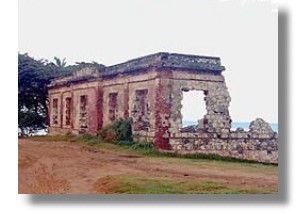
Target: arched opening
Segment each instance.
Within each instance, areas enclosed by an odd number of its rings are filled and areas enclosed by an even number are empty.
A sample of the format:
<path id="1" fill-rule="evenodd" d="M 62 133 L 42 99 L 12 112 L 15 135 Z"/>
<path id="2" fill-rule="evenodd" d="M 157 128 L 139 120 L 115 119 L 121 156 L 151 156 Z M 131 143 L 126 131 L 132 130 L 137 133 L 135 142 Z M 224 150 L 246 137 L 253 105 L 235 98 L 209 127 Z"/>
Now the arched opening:
<path id="1" fill-rule="evenodd" d="M 198 120 L 202 119 L 206 113 L 206 105 L 204 99 L 205 96 L 203 91 L 192 90 L 190 91 L 182 91 L 183 94 L 181 114 L 182 114 L 182 125 L 183 129 L 185 127 L 194 126 L 198 125 Z"/>

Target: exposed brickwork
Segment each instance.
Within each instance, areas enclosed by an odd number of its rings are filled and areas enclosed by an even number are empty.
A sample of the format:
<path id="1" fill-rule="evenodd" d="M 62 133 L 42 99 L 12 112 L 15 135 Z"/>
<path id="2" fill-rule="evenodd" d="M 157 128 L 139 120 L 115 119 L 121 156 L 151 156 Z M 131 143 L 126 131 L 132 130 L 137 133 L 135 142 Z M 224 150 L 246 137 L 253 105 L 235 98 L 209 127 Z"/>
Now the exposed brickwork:
<path id="1" fill-rule="evenodd" d="M 85 133 L 96 134 L 98 130 L 119 118 L 132 119 L 133 123 L 133 133 L 136 140 L 143 140 L 152 141 L 159 150 L 188 154 L 195 153 L 213 154 L 274 163 L 278 162 L 278 136 L 264 120 L 258 119 L 252 122 L 248 131 L 238 130 L 231 130 L 231 119 L 229 111 L 229 104 L 231 100 L 222 71 L 226 69 L 222 66 L 219 58 L 178 54 L 158 53 L 109 67 L 102 66 L 90 66 L 75 72 L 73 76 L 54 80 L 49 86 L 49 112 L 50 125 L 49 130 L 50 134 L 64 134 L 70 132 L 74 134 Z M 199 118 L 198 126 L 182 128 L 182 113 L 181 115 L 183 91 L 190 91 L 193 90 L 203 91 L 205 97 L 206 113 L 203 118 Z"/>
<path id="2" fill-rule="evenodd" d="M 149 120 L 150 115 L 150 111 L 148 101 L 149 103 L 148 96 L 148 90 L 146 89 L 142 89 L 144 90 L 136 90 L 135 94 L 136 98 L 134 102 L 132 113 L 133 123 L 133 130 L 136 131 L 145 130 L 143 131 L 148 131 L 150 127 L 150 118 Z"/>
<path id="3" fill-rule="evenodd" d="M 88 104 L 88 96 L 86 95 L 81 95 L 80 98 L 79 115 L 79 126 L 80 132 L 81 134 L 86 133 L 87 133 L 88 129 L 88 119 L 87 121 L 88 115 L 88 110 L 87 112 Z"/>
<path id="4" fill-rule="evenodd" d="M 257 119 L 251 122 L 249 131 L 245 131 L 241 129 L 234 131 L 230 131 L 229 135 L 222 135 L 221 137 L 216 133 L 201 133 L 193 132 L 195 133 L 185 132 L 177 133 L 170 138 L 170 142 L 173 151 L 182 154 L 191 153 L 214 154 L 244 159 L 260 161 L 260 162 L 277 163 L 278 159 L 278 137 L 277 133 L 273 131 L 267 123 L 261 119 Z"/>
<path id="5" fill-rule="evenodd" d="M 65 122 L 66 120 L 65 124 L 66 126 L 70 126 L 71 124 L 71 112 L 72 102 L 71 97 L 67 97 L 66 99 L 65 114 Z"/>
<path id="6" fill-rule="evenodd" d="M 118 93 L 110 93 L 109 96 L 108 106 L 109 108 L 109 118 L 110 122 L 114 122 L 118 116 Z"/>
<path id="7" fill-rule="evenodd" d="M 52 113 L 52 123 L 53 125 L 57 125 L 58 123 L 58 99 L 56 98 L 55 97 L 52 101 L 52 109 L 51 107 Z"/>

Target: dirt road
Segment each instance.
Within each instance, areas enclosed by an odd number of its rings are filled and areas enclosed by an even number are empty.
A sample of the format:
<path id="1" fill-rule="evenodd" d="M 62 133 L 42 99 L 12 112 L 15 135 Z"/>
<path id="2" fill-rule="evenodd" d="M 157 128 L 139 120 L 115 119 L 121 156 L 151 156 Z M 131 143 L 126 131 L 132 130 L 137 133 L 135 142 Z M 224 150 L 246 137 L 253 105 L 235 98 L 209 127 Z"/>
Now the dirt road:
<path id="1" fill-rule="evenodd" d="M 145 157 L 129 151 L 119 151 L 115 149 L 90 147 L 85 145 L 66 142 L 45 142 L 35 141 L 28 139 L 20 139 L 18 144 L 19 154 L 18 167 L 19 171 L 18 186 L 19 193 L 58 193 L 81 194 L 106 193 L 105 188 L 105 183 L 98 185 L 100 180 L 109 176 L 133 175 L 147 177 L 158 177 L 178 180 L 182 181 L 189 180 L 197 180 L 223 182 L 224 184 L 254 188 L 267 188 L 277 190 L 278 176 L 274 166 L 265 166 L 215 161 L 195 161 L 186 159 Z"/>

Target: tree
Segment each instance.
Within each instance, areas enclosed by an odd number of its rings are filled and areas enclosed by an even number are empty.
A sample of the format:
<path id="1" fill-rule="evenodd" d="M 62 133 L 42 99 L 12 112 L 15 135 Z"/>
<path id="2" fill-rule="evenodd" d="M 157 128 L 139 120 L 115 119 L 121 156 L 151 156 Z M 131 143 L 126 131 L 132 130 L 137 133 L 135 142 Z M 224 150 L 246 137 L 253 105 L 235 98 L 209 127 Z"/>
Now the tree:
<path id="1" fill-rule="evenodd" d="M 72 75 L 74 71 L 90 65 L 103 67 L 104 66 L 95 62 L 89 63 L 82 62 L 72 65 L 66 66 L 66 57 L 62 60 L 54 56 L 55 63 L 44 60 L 36 60 L 27 54 L 18 54 L 18 55 L 18 119 L 19 135 L 23 136 L 32 134 L 39 130 L 47 128 L 48 122 L 48 90 L 47 85 L 55 78 L 64 77 Z"/>
<path id="2" fill-rule="evenodd" d="M 48 103 L 47 94 L 47 84 L 49 84 L 51 77 L 47 74 L 51 73 L 51 67 L 47 66 L 42 60 L 36 60 L 32 58 L 26 54 L 19 54 L 18 57 L 18 119 L 19 135 L 26 135 L 31 134 L 41 129 L 46 128 L 47 124 L 47 107 Z"/>
<path id="3" fill-rule="evenodd" d="M 62 58 L 64 59 L 62 60 L 57 57 L 54 57 L 55 63 L 58 68 L 62 68 L 65 67 L 67 62 L 66 63 L 66 58 Z"/>

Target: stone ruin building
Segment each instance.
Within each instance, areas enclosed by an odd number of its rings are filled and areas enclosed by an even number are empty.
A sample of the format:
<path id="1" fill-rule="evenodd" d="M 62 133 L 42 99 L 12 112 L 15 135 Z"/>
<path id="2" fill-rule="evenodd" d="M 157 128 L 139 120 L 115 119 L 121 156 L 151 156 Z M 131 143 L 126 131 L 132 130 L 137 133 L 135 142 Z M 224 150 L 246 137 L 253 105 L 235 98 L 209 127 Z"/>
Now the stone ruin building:
<path id="1" fill-rule="evenodd" d="M 250 123 L 249 132 L 242 129 L 231 130 L 231 119 L 228 108 L 231 99 L 222 73 L 225 69 L 218 57 L 213 57 L 167 53 L 157 53 L 108 67 L 102 65 L 88 66 L 76 71 L 72 76 L 53 80 L 49 86 L 49 112 L 50 118 L 49 134 L 64 134 L 68 133 L 79 134 L 86 133 L 95 134 L 103 127 L 111 123 L 118 118 L 132 119 L 132 126 L 134 135 L 141 139 L 153 142 L 156 148 L 162 151 L 190 154 L 200 153 L 226 156 L 263 162 L 278 163 L 278 136 L 264 120 L 257 119 Z M 199 124 L 195 127 L 189 127 L 183 128 L 181 111 L 182 105 L 183 92 L 192 90 L 202 91 L 205 97 L 206 113 L 203 118 L 199 118 Z"/>

